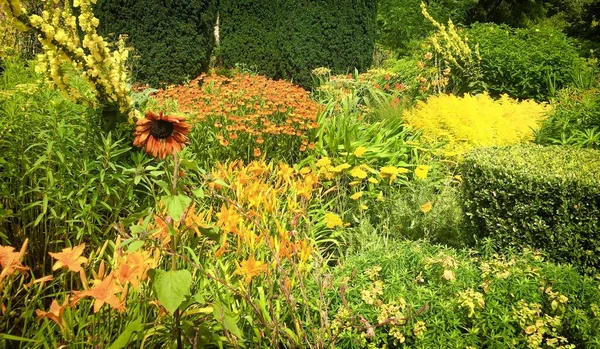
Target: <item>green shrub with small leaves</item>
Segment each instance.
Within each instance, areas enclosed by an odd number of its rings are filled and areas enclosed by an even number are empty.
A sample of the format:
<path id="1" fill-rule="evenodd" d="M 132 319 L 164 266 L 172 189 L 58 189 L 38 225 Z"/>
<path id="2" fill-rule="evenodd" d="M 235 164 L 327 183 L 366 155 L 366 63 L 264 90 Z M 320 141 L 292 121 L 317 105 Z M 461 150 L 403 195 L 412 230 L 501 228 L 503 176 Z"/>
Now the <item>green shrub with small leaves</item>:
<path id="1" fill-rule="evenodd" d="M 545 250 L 554 261 L 572 263 L 585 273 L 596 273 L 600 271 L 600 261 L 598 257 L 600 250 L 600 211 L 600 151 L 595 150 L 556 146 L 524 145 L 504 148 L 487 148 L 473 151 L 467 155 L 460 167 L 463 180 L 463 203 L 470 225 L 479 237 L 492 237 L 506 247 L 528 246 Z"/>
<path id="2" fill-rule="evenodd" d="M 576 66 L 580 66 L 584 64 L 578 53 L 578 49 L 573 40 L 569 39 L 566 35 L 558 30 L 549 28 L 521 29 L 514 29 L 507 26 L 488 23 L 481 24 L 477 23 L 466 31 L 470 43 L 479 45 L 483 81 L 489 92 L 495 96 L 506 93 L 513 97 L 520 98 L 533 98 L 539 100 L 545 100 L 552 95 L 554 91 L 570 83 L 570 74 Z"/>
<path id="3" fill-rule="evenodd" d="M 493 254 L 487 255 L 471 254 L 420 242 L 395 242 L 391 245 L 379 244 L 348 258 L 334 274 L 335 283 L 341 283 L 339 293 L 331 296 L 331 326 L 336 337 L 336 347 L 347 348 L 595 348 L 600 347 L 600 289 L 597 281 L 577 273 L 574 268 L 544 261 L 541 255 L 527 250 L 521 253 L 504 255 Z"/>

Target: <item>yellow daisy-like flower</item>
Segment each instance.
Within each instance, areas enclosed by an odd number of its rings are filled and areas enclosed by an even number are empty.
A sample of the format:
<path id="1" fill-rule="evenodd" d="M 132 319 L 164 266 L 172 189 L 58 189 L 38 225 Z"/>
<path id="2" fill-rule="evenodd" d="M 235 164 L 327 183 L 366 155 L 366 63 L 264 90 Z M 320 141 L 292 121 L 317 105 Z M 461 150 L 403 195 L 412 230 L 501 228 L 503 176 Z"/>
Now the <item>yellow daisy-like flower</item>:
<path id="1" fill-rule="evenodd" d="M 316 166 L 319 167 L 325 167 L 331 165 L 331 161 L 328 157 L 324 157 L 317 161 Z"/>
<path id="2" fill-rule="evenodd" d="M 358 166 L 356 167 L 355 167 L 350 171 L 350 175 L 356 178 L 365 179 L 367 176 L 367 172 L 362 169 L 362 167 Z"/>
<path id="3" fill-rule="evenodd" d="M 349 197 L 352 198 L 350 199 L 356 200 L 362 197 L 364 192 L 360 191 L 356 193 Z"/>
<path id="4" fill-rule="evenodd" d="M 429 171 L 430 170 L 430 166 L 424 165 L 419 165 L 414 171 L 415 176 L 420 179 L 426 179 Z"/>
<path id="5" fill-rule="evenodd" d="M 337 214 L 331 213 L 327 213 L 324 218 L 324 221 L 327 227 L 328 228 L 332 229 L 338 226 L 341 227 L 344 225 L 342 220 Z"/>
<path id="6" fill-rule="evenodd" d="M 360 157 L 362 156 L 366 153 L 367 149 L 365 147 L 361 146 L 360 146 L 355 149 L 354 154 L 356 157 Z"/>
<path id="7" fill-rule="evenodd" d="M 432 203 L 430 202 L 428 202 L 424 204 L 420 208 L 423 213 L 427 213 L 431 211 L 432 207 Z"/>

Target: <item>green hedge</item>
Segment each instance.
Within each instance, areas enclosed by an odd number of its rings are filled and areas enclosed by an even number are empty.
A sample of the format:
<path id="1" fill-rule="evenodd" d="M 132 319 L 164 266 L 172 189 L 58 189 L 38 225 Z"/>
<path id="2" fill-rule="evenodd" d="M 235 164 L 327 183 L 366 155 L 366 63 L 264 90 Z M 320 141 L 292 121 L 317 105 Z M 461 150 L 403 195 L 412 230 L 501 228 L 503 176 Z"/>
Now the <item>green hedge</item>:
<path id="1" fill-rule="evenodd" d="M 346 284 L 341 290 L 335 289 L 329 294 L 331 326 L 341 330 L 335 347 L 342 348 L 569 348 L 561 337 L 575 348 L 600 348 L 600 284 L 590 277 L 580 275 L 573 267 L 557 265 L 546 261 L 529 250 L 515 255 L 475 255 L 426 243 L 405 241 L 373 248 L 345 260 L 334 274 L 335 284 Z M 390 321 L 390 314 L 383 313 L 395 305 L 397 312 L 391 312 L 399 322 Z M 367 323 L 373 326 L 372 336 L 367 335 Z M 550 345 L 554 339 L 564 346 Z M 380 285 L 381 293 L 375 290 Z"/>
<path id="2" fill-rule="evenodd" d="M 147 0 L 132 1 L 114 0 L 98 0 L 94 10 L 96 15 L 100 20 L 99 32 L 116 40 L 119 34 L 128 34 L 131 44 L 137 51 L 133 54 L 138 58 L 133 60 L 133 74 L 136 81 L 157 85 L 168 83 L 180 83 L 196 76 L 207 69 L 214 44 L 214 26 L 216 22 L 218 0 L 171 0 L 166 2 Z"/>
<path id="3" fill-rule="evenodd" d="M 332 0 L 222 0 L 220 11 L 220 53 L 223 64 L 229 67 L 239 63 L 275 79 L 287 78 L 305 87 L 312 86 L 311 70 L 321 66 L 329 67 L 335 73 L 345 73 L 353 69 L 366 70 L 370 65 L 374 48 L 376 32 L 376 0 Z"/>
<path id="4" fill-rule="evenodd" d="M 558 29 L 541 28 L 531 29 L 515 29 L 507 26 L 488 23 L 481 24 L 477 23 L 465 32 L 470 41 L 479 45 L 483 81 L 491 94 L 496 96 L 505 93 L 518 98 L 534 98 L 540 100 L 547 100 L 551 95 L 551 91 L 548 81 L 548 73 L 554 74 L 555 82 L 555 88 L 558 89 L 571 83 L 570 74 L 576 66 L 583 66 L 583 61 L 579 58 L 578 49 L 574 42 Z"/>
<path id="5" fill-rule="evenodd" d="M 463 177 L 464 210 L 476 234 L 482 237 L 491 237 L 501 242 L 504 247 L 512 246 L 516 247 L 529 246 L 547 251 L 549 256 L 556 261 L 572 263 L 586 273 L 600 272 L 600 151 L 557 146 L 522 145 L 508 148 L 490 148 L 473 151 L 466 156 L 460 170 Z"/>

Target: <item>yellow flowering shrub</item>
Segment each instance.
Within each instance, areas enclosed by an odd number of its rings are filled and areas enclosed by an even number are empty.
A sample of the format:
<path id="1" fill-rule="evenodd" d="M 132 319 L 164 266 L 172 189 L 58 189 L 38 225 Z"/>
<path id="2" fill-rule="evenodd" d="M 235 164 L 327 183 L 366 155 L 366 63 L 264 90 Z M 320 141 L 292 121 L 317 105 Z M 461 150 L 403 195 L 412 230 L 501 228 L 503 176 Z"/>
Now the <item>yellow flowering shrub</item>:
<path id="1" fill-rule="evenodd" d="M 517 101 L 505 95 L 498 100 L 494 100 L 487 93 L 475 96 L 467 94 L 463 97 L 447 94 L 442 94 L 438 96 L 432 96 L 425 101 L 421 101 L 410 111 L 403 115 L 405 122 L 417 129 L 422 131 L 424 140 L 430 144 L 443 143 L 442 150 L 449 155 L 461 154 L 471 149 L 480 147 L 510 145 L 527 141 L 532 138 L 534 130 L 538 129 L 549 108 L 546 104 L 536 102 L 532 100 Z"/>
<path id="2" fill-rule="evenodd" d="M 88 104 L 104 106 L 115 105 L 121 113 L 130 112 L 132 103 L 130 96 L 130 90 L 126 82 L 128 77 L 125 66 L 129 53 L 121 39 L 116 50 L 111 50 L 108 43 L 96 33 L 99 21 L 92 12 L 92 7 L 96 0 L 83 0 L 63 1 L 53 0 L 45 1 L 41 15 L 31 14 L 20 0 L 0 0 L 0 10 L 7 19 L 13 21 L 16 28 L 23 31 L 34 30 L 37 34 L 45 53 L 38 56 L 37 71 L 45 74 L 50 85 L 61 90 L 74 100 Z M 88 100 L 82 93 L 71 86 L 70 77 L 65 68 L 66 64 L 73 66 L 77 72 L 81 72 L 81 76 L 88 84 L 96 99 Z"/>

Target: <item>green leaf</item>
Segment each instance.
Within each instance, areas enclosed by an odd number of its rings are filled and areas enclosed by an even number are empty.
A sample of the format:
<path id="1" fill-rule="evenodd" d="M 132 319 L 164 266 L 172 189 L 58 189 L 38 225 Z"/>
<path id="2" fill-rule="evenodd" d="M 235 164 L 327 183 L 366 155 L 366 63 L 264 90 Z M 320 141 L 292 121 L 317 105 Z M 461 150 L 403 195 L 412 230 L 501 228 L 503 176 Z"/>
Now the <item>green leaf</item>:
<path id="1" fill-rule="evenodd" d="M 127 251 L 130 253 L 132 253 L 138 250 L 143 246 L 144 242 L 139 240 L 135 241 L 133 241 L 128 247 Z"/>
<path id="2" fill-rule="evenodd" d="M 191 202 L 191 198 L 184 195 L 178 195 L 174 196 L 166 196 L 161 198 L 161 201 L 165 206 L 167 210 L 167 214 L 174 220 L 176 221 L 180 220 L 186 208 Z"/>
<path id="3" fill-rule="evenodd" d="M 215 320 L 222 324 L 223 328 L 231 333 L 240 339 L 242 339 L 243 335 L 242 331 L 238 328 L 237 324 L 238 318 L 230 313 L 232 312 L 226 309 L 225 309 L 221 303 L 213 303 L 213 313 Z"/>
<path id="4" fill-rule="evenodd" d="M 134 334 L 143 330 L 142 317 L 140 316 L 135 320 L 129 323 L 119 337 L 112 343 L 108 349 L 120 349 L 125 347 L 129 342 Z"/>
<path id="5" fill-rule="evenodd" d="M 174 271 L 176 270 L 167 271 L 156 269 L 153 272 L 149 274 L 153 281 L 153 286 L 160 302 L 169 313 L 173 314 L 190 293 L 190 289 L 192 282 L 192 277 L 189 271 L 185 270 Z"/>
<path id="6" fill-rule="evenodd" d="M 192 192 L 196 197 L 200 199 L 204 198 L 204 192 L 202 188 L 198 188 L 192 191 Z"/>

